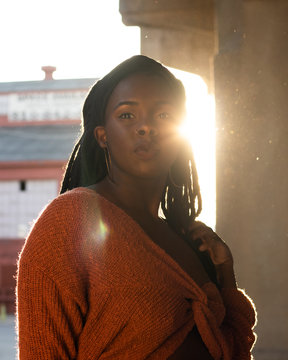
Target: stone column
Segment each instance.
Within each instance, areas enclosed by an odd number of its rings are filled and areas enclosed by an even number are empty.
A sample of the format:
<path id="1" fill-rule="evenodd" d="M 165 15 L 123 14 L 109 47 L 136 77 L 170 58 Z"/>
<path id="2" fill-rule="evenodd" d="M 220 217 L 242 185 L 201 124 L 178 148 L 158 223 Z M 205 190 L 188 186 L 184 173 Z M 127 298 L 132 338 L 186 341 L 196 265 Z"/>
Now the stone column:
<path id="1" fill-rule="evenodd" d="M 239 286 L 245 287 L 248 293 L 255 301 L 258 313 L 258 339 L 255 351 L 256 360 L 265 359 L 281 360 L 288 359 L 288 286 L 288 96 L 288 1 L 259 1 L 221 0 L 216 2 L 216 10 L 218 41 L 218 52 L 214 64 L 217 124 L 217 230 L 229 243 L 234 254 Z"/>
<path id="2" fill-rule="evenodd" d="M 211 85 L 211 68 L 214 52 L 214 13 L 213 0 L 124 0 L 120 0 L 120 11 L 124 24 L 132 26 L 140 26 L 141 30 L 141 53 L 154 58 L 168 66 L 176 68 L 202 76 L 208 86 Z"/>

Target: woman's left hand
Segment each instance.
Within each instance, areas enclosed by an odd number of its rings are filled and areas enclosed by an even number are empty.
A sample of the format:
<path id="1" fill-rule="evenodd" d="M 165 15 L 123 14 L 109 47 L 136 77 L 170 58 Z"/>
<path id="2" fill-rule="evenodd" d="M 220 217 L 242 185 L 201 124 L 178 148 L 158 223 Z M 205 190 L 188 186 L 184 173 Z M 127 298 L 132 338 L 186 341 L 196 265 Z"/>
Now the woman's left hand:
<path id="1" fill-rule="evenodd" d="M 199 251 L 203 252 L 207 251 L 213 263 L 216 267 L 222 265 L 233 265 L 233 259 L 231 251 L 227 245 L 211 228 L 207 226 L 203 223 L 199 221 L 194 221 L 190 228 L 189 236 L 191 241 L 197 243 Z"/>
<path id="2" fill-rule="evenodd" d="M 196 245 L 201 252 L 207 251 L 215 267 L 217 275 L 218 282 L 221 287 L 228 288 L 237 288 L 237 285 L 234 272 L 233 265 L 233 259 L 231 251 L 227 245 L 212 229 L 208 227 L 203 223 L 198 221 L 194 221 L 190 227 L 190 231 L 189 233 L 190 237 L 189 241 L 196 243 Z"/>

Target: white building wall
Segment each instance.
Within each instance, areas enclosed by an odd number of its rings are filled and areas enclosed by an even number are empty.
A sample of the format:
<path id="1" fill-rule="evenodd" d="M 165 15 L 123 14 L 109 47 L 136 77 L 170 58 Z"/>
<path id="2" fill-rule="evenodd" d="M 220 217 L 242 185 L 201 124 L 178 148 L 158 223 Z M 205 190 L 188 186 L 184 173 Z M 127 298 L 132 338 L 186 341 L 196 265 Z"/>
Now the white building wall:
<path id="1" fill-rule="evenodd" d="M 0 238 L 22 238 L 26 236 L 33 222 L 38 216 L 43 207 L 48 204 L 51 200 L 57 196 L 58 186 L 58 180 L 25 180 L 22 184 L 21 188 L 21 181 L 0 181 Z"/>

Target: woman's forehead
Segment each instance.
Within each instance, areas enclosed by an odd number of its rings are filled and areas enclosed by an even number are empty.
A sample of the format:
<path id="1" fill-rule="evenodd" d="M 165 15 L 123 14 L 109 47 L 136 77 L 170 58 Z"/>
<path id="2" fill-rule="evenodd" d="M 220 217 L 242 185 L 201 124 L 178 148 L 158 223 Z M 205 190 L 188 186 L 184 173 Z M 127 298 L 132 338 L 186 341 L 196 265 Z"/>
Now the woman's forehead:
<path id="1" fill-rule="evenodd" d="M 156 74 L 149 74 L 137 73 L 128 76 L 120 81 L 116 86 L 113 91 L 110 97 L 109 102 L 122 101 L 132 99 L 153 98 L 157 101 L 161 102 L 169 102 L 175 99 L 175 89 L 169 85 L 168 81 L 164 79 L 160 76 Z"/>

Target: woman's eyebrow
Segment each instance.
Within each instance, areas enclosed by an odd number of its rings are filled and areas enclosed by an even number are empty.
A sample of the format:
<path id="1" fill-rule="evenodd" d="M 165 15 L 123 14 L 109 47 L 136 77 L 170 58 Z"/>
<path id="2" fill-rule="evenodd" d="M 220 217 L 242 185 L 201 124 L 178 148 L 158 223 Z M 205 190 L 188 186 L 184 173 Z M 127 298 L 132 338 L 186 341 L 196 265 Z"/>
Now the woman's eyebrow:
<path id="1" fill-rule="evenodd" d="M 139 105 L 139 102 L 135 101 L 125 100 L 126 101 L 122 101 L 118 103 L 117 103 L 113 109 L 114 110 L 123 105 L 126 105 L 135 106 Z M 160 101 L 156 101 L 155 105 L 158 106 L 164 105 L 168 105 L 173 106 L 174 104 L 170 101 L 162 100 L 158 100 Z"/>
<path id="2" fill-rule="evenodd" d="M 169 101 L 161 100 L 163 101 L 158 101 L 154 104 L 159 105 L 168 105 L 172 106 L 175 105 L 173 102 Z"/>
<path id="3" fill-rule="evenodd" d="M 122 101 L 118 103 L 117 103 L 113 110 L 114 110 L 123 105 L 138 105 L 139 103 L 135 101 Z"/>

